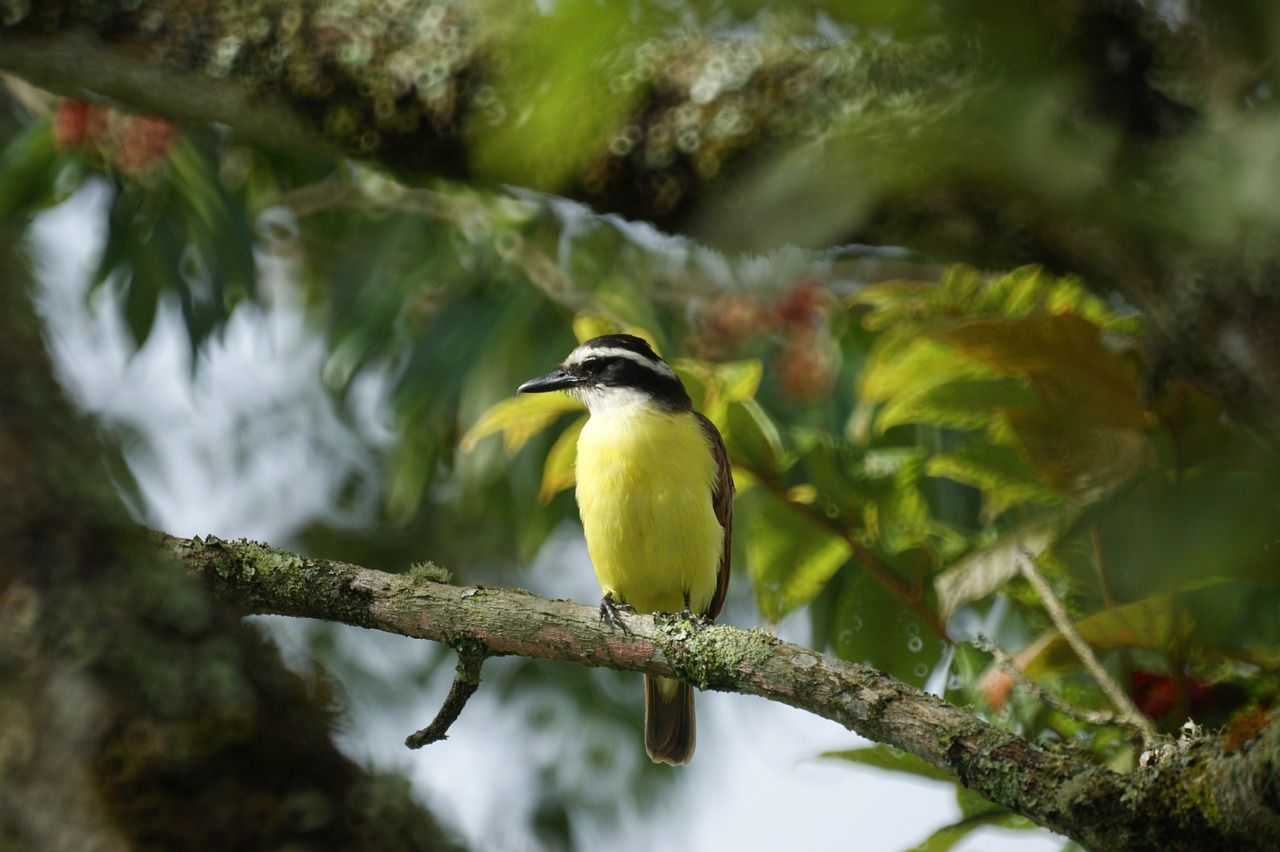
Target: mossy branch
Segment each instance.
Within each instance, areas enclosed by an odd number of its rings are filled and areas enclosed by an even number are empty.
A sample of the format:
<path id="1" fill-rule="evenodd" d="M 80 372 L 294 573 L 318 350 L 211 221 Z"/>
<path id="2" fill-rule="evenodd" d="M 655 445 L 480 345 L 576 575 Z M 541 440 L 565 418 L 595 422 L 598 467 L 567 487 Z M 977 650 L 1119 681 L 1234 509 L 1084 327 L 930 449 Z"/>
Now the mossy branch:
<path id="1" fill-rule="evenodd" d="M 619 614 L 627 629 L 617 631 L 600 622 L 595 607 L 539 597 L 522 591 L 448 585 L 418 576 L 389 574 L 339 562 L 304 557 L 254 542 L 178 538 L 157 533 L 157 541 L 224 600 L 247 613 L 271 613 L 324 619 L 467 647 L 479 654 L 507 654 L 684 678 L 702 688 L 760 696 L 826 717 L 865 737 L 909 751 L 997 803 L 1096 849 L 1276 848 L 1280 843 L 1280 813 L 1274 793 L 1280 779 L 1280 724 L 1275 719 L 1254 738 L 1227 751 L 1216 738 L 1185 741 L 1148 754 L 1142 767 L 1127 776 L 1113 772 L 1074 752 L 1042 748 L 876 670 L 823 655 L 759 631 L 719 625 L 696 629 L 678 619 Z"/>

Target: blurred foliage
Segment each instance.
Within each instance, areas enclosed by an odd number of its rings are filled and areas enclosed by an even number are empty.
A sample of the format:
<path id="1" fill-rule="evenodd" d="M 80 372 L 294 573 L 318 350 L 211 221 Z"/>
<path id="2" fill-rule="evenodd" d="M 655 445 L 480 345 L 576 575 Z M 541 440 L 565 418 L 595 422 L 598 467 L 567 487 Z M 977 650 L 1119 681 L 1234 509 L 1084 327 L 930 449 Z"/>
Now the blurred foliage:
<path id="1" fill-rule="evenodd" d="M 851 89 L 822 81 L 831 115 L 799 145 L 763 146 L 698 210 L 695 230 L 728 245 L 825 244 L 846 234 L 878 236 L 906 247 L 724 253 L 549 196 L 436 182 L 412 188 L 352 161 L 299 160 L 250 148 L 229 132 L 147 125 L 111 111 L 95 121 L 76 100 L 30 116 L 0 154 L 0 213 L 12 218 L 60 201 L 86 179 L 109 182 L 114 192 L 97 282 L 121 290 L 128 327 L 143 346 L 159 302 L 176 296 L 197 348 L 246 299 L 267 299 L 254 258 L 281 261 L 330 347 L 323 380 L 341 402 L 363 373 L 389 378 L 381 527 L 358 536 L 312 531 L 334 554 L 393 569 L 429 554 L 465 580 L 514 581 L 559 525 L 573 520 L 573 445 L 585 415 L 570 399 L 512 395 L 517 383 L 556 364 L 577 340 L 612 329 L 645 334 L 675 366 L 698 405 L 724 433 L 737 483 L 733 621 L 776 621 L 807 612 L 815 646 L 926 685 L 1033 738 L 1093 749 L 1100 761 L 1131 766 L 1132 747 L 1118 731 L 1090 728 L 1010 689 L 966 640 L 983 631 L 1009 650 L 1035 681 L 1082 707 L 1107 707 L 1015 567 L 1021 552 L 1036 560 L 1107 665 L 1165 731 L 1192 717 L 1216 721 L 1276 702 L 1280 659 L 1280 587 L 1276 568 L 1280 473 L 1273 443 L 1224 402 L 1227 390 L 1168 367 L 1167 346 L 1127 294 L 1124 272 L 1166 262 L 1190 272 L 1162 283 L 1175 311 L 1209 314 L 1213 295 L 1241 285 L 1266 295 L 1278 228 L 1274 57 L 1280 14 L 1263 5 L 958 2 L 628 4 L 559 3 L 512 42 L 490 105 L 537 100 L 518 121 L 493 107 L 493 127 L 473 140 L 481 172 L 555 191 L 591 172 L 593 145 L 640 103 L 654 122 L 682 120 L 662 89 L 636 89 L 662 56 L 643 37 L 725 37 L 735 48 L 778 37 L 832 79 L 841 55 L 870 63 Z M 680 128 L 612 139 L 622 162 L 653 164 Z M 963 801 L 963 819 L 920 847 L 945 850 L 971 828 L 1013 818 Z M 707 99 L 764 84 L 724 59 Z M 879 747 L 843 755 L 861 764 L 920 773 Z M 689 129 L 685 166 L 713 184 L 720 165 L 697 172 L 705 126 Z M 1228 279 L 1197 273 L 1227 255 L 1246 272 Z M 646 67 L 612 88 L 602 69 L 623 72 Z M 936 259 L 996 264 L 995 272 Z"/>

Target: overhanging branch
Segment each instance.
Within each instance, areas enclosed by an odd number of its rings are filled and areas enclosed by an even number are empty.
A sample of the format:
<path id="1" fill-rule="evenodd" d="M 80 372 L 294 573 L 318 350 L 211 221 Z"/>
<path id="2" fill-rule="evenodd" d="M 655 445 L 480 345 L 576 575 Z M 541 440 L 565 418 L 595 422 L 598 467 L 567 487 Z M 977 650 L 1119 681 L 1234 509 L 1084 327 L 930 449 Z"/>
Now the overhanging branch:
<path id="1" fill-rule="evenodd" d="M 1103 768 L 1077 753 L 1046 750 L 876 670 L 823 655 L 759 631 L 720 626 L 697 629 L 676 618 L 623 615 L 628 632 L 616 631 L 599 622 L 595 608 L 512 590 L 455 586 L 370 570 L 340 562 L 304 557 L 252 542 L 188 539 L 156 534 L 160 544 L 212 587 L 217 596 L 244 611 L 318 618 L 457 645 L 460 641 L 488 654 L 508 654 L 685 678 L 703 688 L 760 696 L 815 713 L 875 741 L 897 746 L 952 774 L 985 797 L 1094 849 L 1275 848 L 1280 841 L 1280 821 L 1274 795 L 1280 781 L 1280 724 L 1270 724 L 1258 737 L 1226 754 L 1217 740 L 1207 739 L 1168 747 L 1128 777 Z"/>

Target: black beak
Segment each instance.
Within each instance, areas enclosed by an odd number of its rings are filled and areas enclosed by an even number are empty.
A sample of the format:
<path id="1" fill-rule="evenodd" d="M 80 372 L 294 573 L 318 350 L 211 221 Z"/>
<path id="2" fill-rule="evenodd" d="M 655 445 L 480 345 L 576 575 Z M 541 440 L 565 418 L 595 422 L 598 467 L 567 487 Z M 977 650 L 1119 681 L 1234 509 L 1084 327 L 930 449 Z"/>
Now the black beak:
<path id="1" fill-rule="evenodd" d="M 579 383 L 580 378 L 563 369 L 558 369 L 548 374 L 526 381 L 517 388 L 517 393 L 540 393 L 569 388 Z"/>

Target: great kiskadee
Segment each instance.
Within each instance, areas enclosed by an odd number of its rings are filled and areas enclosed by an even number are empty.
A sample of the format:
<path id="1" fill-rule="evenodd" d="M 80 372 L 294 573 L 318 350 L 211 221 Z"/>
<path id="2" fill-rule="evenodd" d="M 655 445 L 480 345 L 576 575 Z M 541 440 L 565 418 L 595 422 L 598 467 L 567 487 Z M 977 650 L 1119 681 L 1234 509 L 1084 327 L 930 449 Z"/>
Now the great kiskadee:
<path id="1" fill-rule="evenodd" d="M 612 333 L 589 340 L 576 347 L 555 371 L 520 385 L 519 393 L 561 390 L 584 402 L 590 416 L 578 439 L 576 463 L 576 495 L 590 557 L 602 589 L 601 618 L 611 617 L 616 607 L 627 606 L 640 613 L 684 611 L 714 620 L 722 607 L 729 582 L 733 482 L 724 443 L 713 423 L 693 409 L 690 398 L 678 376 L 640 337 Z M 645 675 L 645 745 L 651 760 L 678 766 L 691 760 L 696 740 L 693 688 L 680 680 Z"/>

